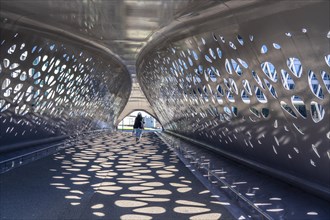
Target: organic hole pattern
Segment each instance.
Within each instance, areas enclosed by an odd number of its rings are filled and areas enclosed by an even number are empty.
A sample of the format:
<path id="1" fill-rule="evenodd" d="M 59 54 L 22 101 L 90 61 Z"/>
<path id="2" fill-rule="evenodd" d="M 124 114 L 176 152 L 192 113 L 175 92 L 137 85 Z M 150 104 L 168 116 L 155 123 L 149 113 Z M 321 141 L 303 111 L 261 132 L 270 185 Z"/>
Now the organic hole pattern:
<path id="1" fill-rule="evenodd" d="M 122 219 L 148 219 L 155 218 L 168 219 L 170 215 L 172 218 L 179 219 L 190 217 L 200 219 L 217 219 L 224 214 L 220 212 L 222 205 L 231 205 L 224 200 L 214 198 L 209 191 L 192 181 L 191 177 L 181 173 L 182 169 L 187 169 L 179 160 L 175 153 L 166 147 L 155 134 L 144 134 L 140 143 L 136 144 L 134 138 L 127 133 L 115 133 L 110 135 L 104 135 L 94 138 L 85 138 L 76 146 L 55 154 L 54 159 L 57 165 L 50 169 L 53 174 L 53 180 L 50 185 L 66 192 L 65 198 L 73 206 L 86 206 L 85 193 L 92 190 L 94 194 L 91 200 L 86 202 L 90 205 L 85 213 L 91 216 L 86 218 L 99 217 Z M 112 209 L 121 210 L 116 213 Z M 105 198 L 107 202 L 102 204 Z"/>
<path id="2" fill-rule="evenodd" d="M 320 168 L 329 161 L 330 157 L 325 154 L 319 156 L 312 151 L 312 145 L 320 142 L 323 151 L 330 151 L 326 143 L 329 139 L 329 114 L 327 114 L 329 104 L 330 82 L 329 68 L 330 64 L 330 55 L 328 51 L 314 60 L 320 60 L 317 70 L 304 64 L 304 58 L 285 53 L 281 54 L 282 59 L 278 60 L 280 54 L 289 44 L 291 49 L 300 45 L 290 45 L 295 36 L 292 32 L 284 33 L 281 39 L 275 39 L 267 43 L 253 41 L 258 35 L 250 35 L 238 34 L 226 36 L 215 32 L 201 34 L 202 43 L 188 38 L 182 41 L 175 42 L 176 47 L 175 51 L 168 48 L 159 48 L 164 53 L 152 55 L 158 48 L 150 52 L 150 56 L 144 57 L 144 62 L 139 71 L 138 77 L 142 87 L 155 111 L 165 128 L 173 131 L 216 146 L 231 153 L 242 154 L 241 145 L 247 148 L 245 152 L 253 158 L 256 154 L 261 155 L 273 165 L 280 163 L 273 158 L 282 157 L 288 163 L 295 161 L 319 169 L 317 177 L 327 182 Z M 257 54 L 260 63 L 256 62 L 255 57 L 244 55 L 243 51 L 253 49 L 250 54 Z M 171 74 L 171 67 L 174 63 L 178 74 Z M 185 68 L 179 61 L 189 62 L 189 67 Z M 302 170 L 296 169 L 297 174 L 305 178 Z M 302 159 L 299 154 L 309 155 Z M 316 135 L 312 135 L 316 130 L 321 131 Z M 307 145 L 303 150 L 300 146 Z M 185 86 L 178 86 L 178 82 Z M 296 138 L 291 135 L 295 132 Z M 315 174 L 310 172 L 310 177 Z"/>
<path id="3" fill-rule="evenodd" d="M 116 62 L 106 61 L 99 57 L 95 57 L 90 51 L 80 51 L 65 45 L 45 39 L 39 38 L 26 43 L 24 39 L 30 35 L 7 32 L 0 47 L 1 54 L 0 67 L 0 122 L 1 128 L 0 142 L 3 144 L 30 139 L 40 138 L 39 134 L 56 135 L 67 134 L 105 127 L 112 127 L 116 117 L 123 106 L 128 95 L 128 86 L 123 83 L 130 76 L 120 73 L 121 68 Z M 117 84 L 124 84 L 123 89 Z M 117 68 L 116 72 L 110 69 Z"/>

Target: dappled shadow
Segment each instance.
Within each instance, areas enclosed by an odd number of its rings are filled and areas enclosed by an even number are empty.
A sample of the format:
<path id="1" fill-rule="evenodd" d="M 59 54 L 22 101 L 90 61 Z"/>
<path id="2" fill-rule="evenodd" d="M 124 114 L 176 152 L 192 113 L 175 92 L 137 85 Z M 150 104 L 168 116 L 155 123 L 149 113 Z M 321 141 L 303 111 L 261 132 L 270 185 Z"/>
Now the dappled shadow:
<path id="1" fill-rule="evenodd" d="M 56 154 L 53 160 L 59 160 L 61 166 L 48 169 L 53 173 L 53 180 L 50 185 L 66 192 L 65 199 L 69 201 L 72 207 L 83 207 L 80 216 L 87 218 L 99 217 L 118 219 L 150 219 L 154 218 L 161 219 L 218 219 L 225 216 L 227 220 L 230 216 L 224 206 L 230 204 L 218 200 L 220 199 L 212 196 L 179 160 L 173 151 L 168 149 L 160 139 L 153 134 L 145 134 L 140 143 L 135 143 L 134 137 L 127 133 L 119 134 L 117 133 L 83 141 L 75 147 Z"/>
<path id="2" fill-rule="evenodd" d="M 328 201 L 321 199 L 276 179 L 268 175 L 263 174 L 242 164 L 237 163 L 222 156 L 192 143 L 162 132 L 161 136 L 164 141 L 176 151 L 181 159 L 192 171 L 196 170 L 203 175 L 202 181 L 209 183 L 214 189 L 212 192 L 223 197 L 228 197 L 230 202 L 237 205 L 240 209 L 244 210 L 246 215 L 238 217 L 240 219 L 247 218 L 258 219 L 262 218 L 269 219 L 327 219 L 330 213 L 327 208 L 330 204 Z M 218 202 L 219 204 L 226 205 L 226 202 Z"/>

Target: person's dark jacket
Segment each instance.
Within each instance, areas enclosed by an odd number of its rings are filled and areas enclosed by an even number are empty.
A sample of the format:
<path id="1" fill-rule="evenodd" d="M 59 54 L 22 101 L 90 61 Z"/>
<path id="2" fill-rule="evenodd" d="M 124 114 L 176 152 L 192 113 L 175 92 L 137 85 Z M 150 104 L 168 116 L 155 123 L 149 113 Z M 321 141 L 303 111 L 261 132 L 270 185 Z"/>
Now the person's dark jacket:
<path id="1" fill-rule="evenodd" d="M 141 115 L 138 115 L 135 119 L 134 125 L 133 127 L 134 129 L 141 128 L 139 129 L 144 129 L 144 125 L 143 118 Z"/>

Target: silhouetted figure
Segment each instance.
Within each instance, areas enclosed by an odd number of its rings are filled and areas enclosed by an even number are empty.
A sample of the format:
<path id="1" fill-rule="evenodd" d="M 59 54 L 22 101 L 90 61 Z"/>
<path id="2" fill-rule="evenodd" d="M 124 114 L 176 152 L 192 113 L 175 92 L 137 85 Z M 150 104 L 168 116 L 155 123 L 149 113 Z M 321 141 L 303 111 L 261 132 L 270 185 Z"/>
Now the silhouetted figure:
<path id="1" fill-rule="evenodd" d="M 142 116 L 140 112 L 139 112 L 136 118 L 135 119 L 134 125 L 133 128 L 135 131 L 136 139 L 137 143 L 140 139 L 142 135 L 142 131 L 144 128 L 144 121 Z"/>

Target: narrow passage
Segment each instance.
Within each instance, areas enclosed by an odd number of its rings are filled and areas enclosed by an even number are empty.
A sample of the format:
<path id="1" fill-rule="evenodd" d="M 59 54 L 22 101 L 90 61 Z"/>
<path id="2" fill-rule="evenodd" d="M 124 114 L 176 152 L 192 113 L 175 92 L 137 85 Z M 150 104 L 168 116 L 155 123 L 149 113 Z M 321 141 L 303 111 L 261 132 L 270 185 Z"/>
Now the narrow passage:
<path id="1" fill-rule="evenodd" d="M 130 133 L 113 133 L 80 141 L 76 146 L 66 149 L 55 154 L 0 175 L 1 189 L 0 207 L 1 219 L 115 219 L 217 219 L 233 219 L 225 207 L 229 203 L 221 202 L 221 198 L 212 195 L 194 176 L 168 147 L 153 133 L 144 134 L 140 143 L 136 143 Z"/>

